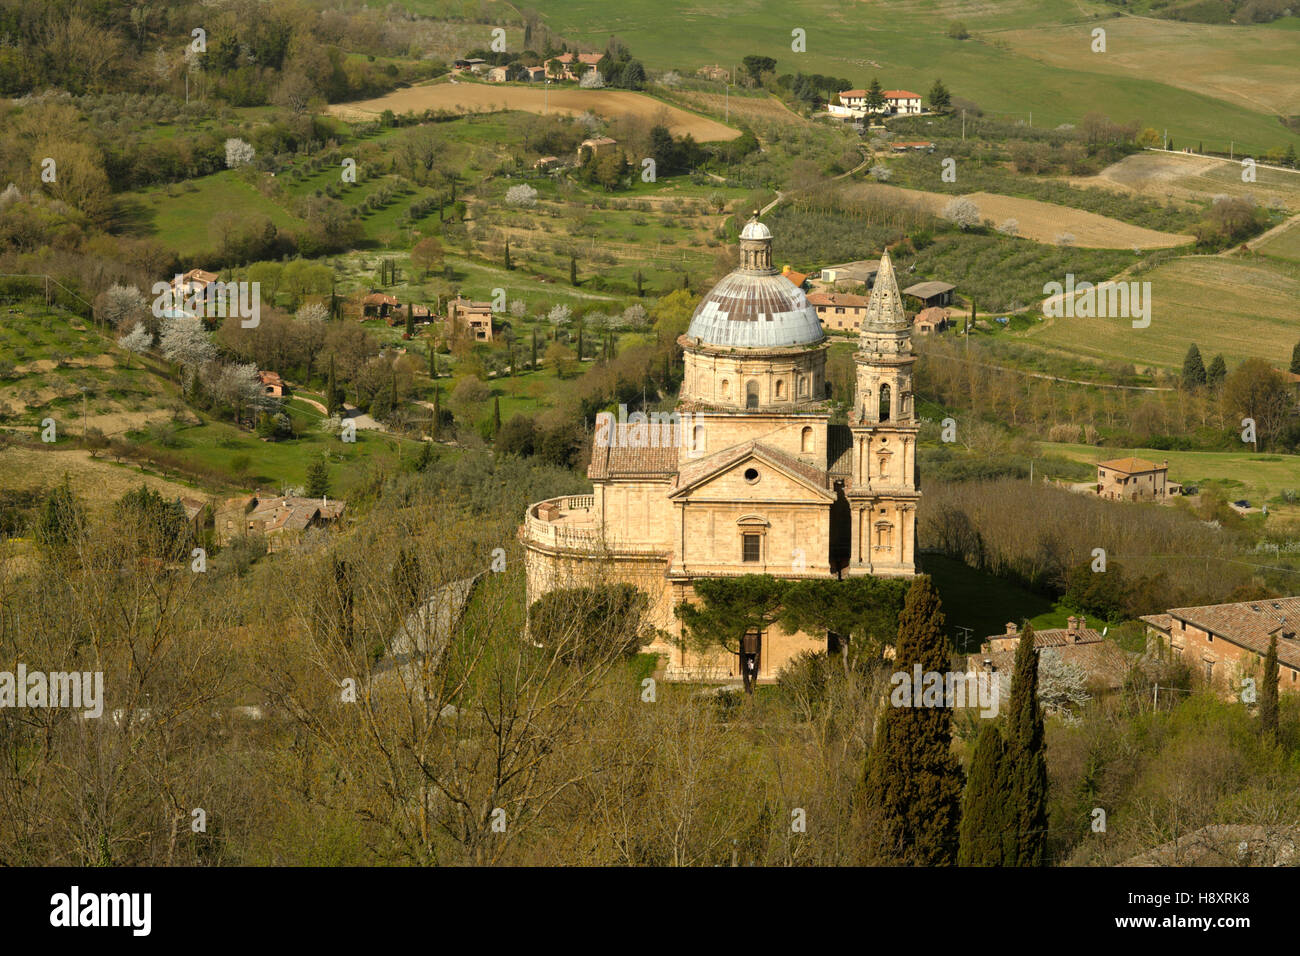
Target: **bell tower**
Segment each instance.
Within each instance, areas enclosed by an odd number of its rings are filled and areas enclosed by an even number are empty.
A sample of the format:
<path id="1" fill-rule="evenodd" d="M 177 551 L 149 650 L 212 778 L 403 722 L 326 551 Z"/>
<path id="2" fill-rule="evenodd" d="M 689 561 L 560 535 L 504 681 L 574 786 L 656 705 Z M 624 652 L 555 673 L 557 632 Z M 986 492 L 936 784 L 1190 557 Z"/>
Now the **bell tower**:
<path id="1" fill-rule="evenodd" d="M 905 313 L 888 250 L 883 253 L 860 333 L 859 345 L 855 354 L 856 390 L 849 422 L 853 440 L 853 483 L 846 493 L 853 516 L 851 559 L 846 573 L 907 577 L 915 574 L 916 510 L 920 495 L 916 474 L 916 440 L 919 429 L 914 410 L 911 325 Z"/>

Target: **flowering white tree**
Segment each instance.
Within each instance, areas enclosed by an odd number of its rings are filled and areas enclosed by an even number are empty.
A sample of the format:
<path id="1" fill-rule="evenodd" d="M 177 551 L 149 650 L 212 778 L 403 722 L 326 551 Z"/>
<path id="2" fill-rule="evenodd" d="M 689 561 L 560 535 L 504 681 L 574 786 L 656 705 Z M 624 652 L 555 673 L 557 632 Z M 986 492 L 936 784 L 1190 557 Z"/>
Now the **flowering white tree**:
<path id="1" fill-rule="evenodd" d="M 547 316 L 548 320 L 552 325 L 559 326 L 567 325 L 571 318 L 572 313 L 569 306 L 562 304 L 558 304 L 551 309 Z"/>
<path id="2" fill-rule="evenodd" d="M 526 315 L 527 309 L 526 303 L 520 299 L 515 299 L 510 302 L 509 307 L 510 314 L 517 319 L 521 319 Z"/>
<path id="3" fill-rule="evenodd" d="M 1075 710 L 1092 697 L 1086 691 L 1088 674 L 1079 664 L 1064 660 L 1057 651 L 1051 648 L 1044 648 L 1040 655 L 1038 678 L 1038 698 L 1047 712 L 1061 715 L 1067 718 L 1075 716 Z"/>
<path id="4" fill-rule="evenodd" d="M 220 365 L 214 368 L 211 374 L 205 377 L 205 383 L 219 400 L 235 408 L 238 417 L 244 417 L 244 413 L 268 407 L 273 403 L 265 394 L 258 376 L 257 365 L 246 363 Z"/>
<path id="5" fill-rule="evenodd" d="M 634 328 L 640 328 L 645 326 L 648 320 L 648 313 L 644 306 L 638 303 L 634 303 L 625 309 L 623 315 L 623 321 L 625 325 Z"/>
<path id="6" fill-rule="evenodd" d="M 255 151 L 251 144 L 239 138 L 228 138 L 225 142 L 226 165 L 229 169 L 250 164 L 253 160 Z"/>
<path id="7" fill-rule="evenodd" d="M 187 382 L 192 380 L 195 373 L 216 357 L 216 350 L 201 320 L 194 317 L 180 316 L 167 319 L 162 327 L 159 344 L 163 355 L 168 361 L 178 364 L 185 370 Z"/>
<path id="8" fill-rule="evenodd" d="M 130 354 L 143 354 L 153 345 L 153 335 L 146 329 L 142 323 L 137 323 L 133 330 L 120 337 L 117 344 L 128 353 L 127 366 L 130 366 Z"/>
<path id="9" fill-rule="evenodd" d="M 951 222 L 960 229 L 965 230 L 980 223 L 980 214 L 978 208 L 974 202 L 967 198 L 960 197 L 952 200 L 945 206 L 941 214 L 943 218 Z"/>
<path id="10" fill-rule="evenodd" d="M 891 178 L 892 172 L 888 167 L 881 165 L 877 165 L 870 168 L 870 173 L 875 180 L 882 182 L 886 182 Z"/>
<path id="11" fill-rule="evenodd" d="M 536 205 L 538 191 L 533 187 L 527 184 L 519 184 L 509 188 L 506 193 L 505 199 L 508 204 L 518 206 L 531 207 Z"/>
<path id="12" fill-rule="evenodd" d="M 100 308 L 100 313 L 103 318 L 114 326 L 122 330 L 129 330 L 141 320 L 148 311 L 148 304 L 144 295 L 137 287 L 113 284 L 102 296 Z"/>
<path id="13" fill-rule="evenodd" d="M 328 319 L 329 315 L 329 308 L 322 303 L 310 303 L 301 307 L 295 314 L 295 318 L 301 321 L 324 321 Z"/>
<path id="14" fill-rule="evenodd" d="M 1067 232 L 1061 234 L 1056 237 L 1056 244 L 1063 246 L 1071 246 L 1075 241 L 1075 236 L 1072 234 Z"/>
<path id="15" fill-rule="evenodd" d="M 603 78 L 598 70 L 592 69 L 583 74 L 579 82 L 580 88 L 587 89 L 599 89 L 604 87 L 605 83 Z"/>
<path id="16" fill-rule="evenodd" d="M 997 231 L 1002 234 L 1013 237 L 1018 235 L 1019 229 L 1017 220 L 1013 218 L 1009 218 L 996 227 Z"/>

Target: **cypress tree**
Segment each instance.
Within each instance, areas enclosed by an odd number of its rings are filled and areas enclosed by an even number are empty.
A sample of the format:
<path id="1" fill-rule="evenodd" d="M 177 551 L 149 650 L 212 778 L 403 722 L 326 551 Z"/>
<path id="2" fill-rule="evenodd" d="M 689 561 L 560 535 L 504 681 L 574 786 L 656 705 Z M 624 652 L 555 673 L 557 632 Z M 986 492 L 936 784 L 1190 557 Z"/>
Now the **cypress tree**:
<path id="1" fill-rule="evenodd" d="M 1294 374 L 1300 374 L 1300 342 L 1298 342 L 1294 348 L 1289 369 Z"/>
<path id="2" fill-rule="evenodd" d="M 579 323 L 577 335 L 577 352 L 579 361 L 583 359 L 584 349 L 583 326 Z"/>
<path id="3" fill-rule="evenodd" d="M 1202 357 L 1196 344 L 1194 342 L 1189 348 L 1184 360 L 1182 371 L 1182 387 L 1189 390 L 1206 385 L 1207 374 Z"/>
<path id="4" fill-rule="evenodd" d="M 437 350 L 431 341 L 429 345 L 428 362 L 429 374 L 431 379 L 436 379 L 438 376 Z"/>
<path id="5" fill-rule="evenodd" d="M 431 438 L 438 439 L 440 432 L 440 385 L 435 384 L 433 403 Z"/>
<path id="6" fill-rule="evenodd" d="M 510 253 L 510 242 L 508 236 L 505 241 L 504 256 L 504 266 L 506 270 L 512 270 L 513 266 Z"/>
<path id="7" fill-rule="evenodd" d="M 570 283 L 573 287 L 578 285 L 577 275 L 576 256 L 571 255 L 570 262 Z"/>
<path id="8" fill-rule="evenodd" d="M 636 275 L 636 280 L 637 294 L 638 298 L 643 297 L 643 272 L 638 268 Z"/>
<path id="9" fill-rule="evenodd" d="M 1038 670 L 1038 652 L 1035 645 L 1032 627 L 1026 626 L 1018 643 L 1013 670 L 1007 733 L 1007 755 L 1011 826 L 1016 840 L 1014 866 L 1043 866 L 1045 858 L 1048 796 L 1043 713 L 1037 698 Z"/>
<path id="10" fill-rule="evenodd" d="M 1261 732 L 1269 741 L 1276 743 L 1279 738 L 1278 690 L 1279 670 L 1277 652 L 1277 638 L 1274 634 L 1270 636 L 1269 648 L 1264 660 L 1262 680 L 1259 697 L 1259 713 L 1261 724 Z"/>
<path id="11" fill-rule="evenodd" d="M 493 424 L 493 436 L 496 436 L 500 431 L 502 423 L 501 419 L 500 402 L 499 396 L 494 396 Z"/>
<path id="12" fill-rule="evenodd" d="M 408 303 L 406 311 L 405 331 L 408 338 L 413 338 L 415 333 L 414 329 L 413 304 Z"/>
<path id="13" fill-rule="evenodd" d="M 911 865 L 949 865 L 956 862 L 962 791 L 962 769 L 951 751 L 951 712 L 946 700 L 921 699 L 936 706 L 914 706 L 910 687 L 904 696 L 896 685 L 889 707 L 882 707 L 874 742 L 866 762 L 864 806 L 876 816 L 871 825 L 878 828 L 884 845 L 898 853 L 895 862 Z M 922 673 L 945 674 L 949 669 L 949 650 L 938 592 L 928 576 L 920 576 L 910 585 L 900 617 L 895 667 L 912 680 L 916 664 Z"/>
<path id="14" fill-rule="evenodd" d="M 530 369 L 536 371 L 538 360 L 538 344 L 536 327 L 532 330 L 531 353 Z"/>
<path id="15" fill-rule="evenodd" d="M 334 358 L 331 353 L 329 363 L 326 392 L 327 416 L 332 417 L 339 411 L 338 392 L 335 369 Z"/>
<path id="16" fill-rule="evenodd" d="M 963 800 L 957 864 L 964 866 L 1006 866 L 1014 863 L 1014 841 L 1007 838 L 1014 833 L 1008 792 L 1006 743 L 996 721 L 987 721 L 980 731 L 971 760 L 970 773 Z"/>
<path id="17" fill-rule="evenodd" d="M 1207 385 L 1212 388 L 1218 388 L 1226 377 L 1226 364 L 1221 354 L 1214 357 L 1207 371 L 1206 376 Z"/>
<path id="18" fill-rule="evenodd" d="M 330 484 L 329 467 L 324 455 L 313 461 L 308 467 L 306 475 L 306 497 L 319 498 L 328 495 Z"/>

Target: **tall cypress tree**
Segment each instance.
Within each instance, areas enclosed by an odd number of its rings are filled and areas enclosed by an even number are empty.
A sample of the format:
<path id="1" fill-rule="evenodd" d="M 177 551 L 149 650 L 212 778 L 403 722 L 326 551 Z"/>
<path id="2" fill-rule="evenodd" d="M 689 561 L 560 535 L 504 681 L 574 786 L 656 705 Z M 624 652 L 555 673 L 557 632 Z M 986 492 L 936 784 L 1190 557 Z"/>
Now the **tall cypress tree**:
<path id="1" fill-rule="evenodd" d="M 582 360 L 584 353 L 584 341 L 583 328 L 582 324 L 579 324 L 577 335 L 577 353 L 579 361 Z"/>
<path id="2" fill-rule="evenodd" d="M 959 839 L 958 864 L 964 866 L 1014 866 L 1015 842 L 1007 775 L 1008 764 L 1005 740 L 997 722 L 988 720 L 980 731 L 971 760 L 970 773 L 963 800 Z"/>
<path id="3" fill-rule="evenodd" d="M 1182 384 L 1185 389 L 1192 389 L 1206 385 L 1207 375 L 1201 354 L 1196 344 L 1194 342 L 1189 348 L 1184 360 L 1182 371 Z"/>
<path id="4" fill-rule="evenodd" d="M 1294 374 L 1300 374 L 1300 342 L 1298 342 L 1294 348 L 1289 369 Z"/>
<path id="5" fill-rule="evenodd" d="M 431 438 L 438 439 L 440 432 L 441 417 L 440 402 L 440 385 L 435 384 L 432 417 Z"/>
<path id="6" fill-rule="evenodd" d="M 536 327 L 532 331 L 530 369 L 536 371 L 538 362 L 538 341 Z"/>
<path id="7" fill-rule="evenodd" d="M 414 327 L 413 304 L 408 303 L 406 310 L 405 332 L 408 338 L 413 338 L 415 333 Z"/>
<path id="8" fill-rule="evenodd" d="M 570 283 L 573 287 L 578 285 L 576 260 L 576 256 L 571 255 L 570 262 Z"/>
<path id="9" fill-rule="evenodd" d="M 1259 713 L 1261 724 L 1261 733 L 1269 740 L 1275 743 L 1279 740 L 1278 691 L 1279 669 L 1277 653 L 1277 638 L 1274 634 L 1270 636 L 1269 648 L 1264 660 L 1262 680 L 1259 696 Z"/>
<path id="10" fill-rule="evenodd" d="M 1218 354 L 1212 361 L 1208 369 L 1206 378 L 1208 386 L 1212 388 L 1218 388 L 1226 377 L 1226 364 L 1222 355 Z"/>
<path id="11" fill-rule="evenodd" d="M 932 706 L 912 706 L 912 701 L 882 708 L 874 741 L 866 763 L 864 805 L 874 815 L 884 846 L 894 848 L 899 855 L 895 862 L 911 865 L 949 865 L 956 862 L 963 778 L 961 767 L 951 751 L 951 711 L 940 694 L 940 701 L 921 699 Z M 918 664 L 922 673 L 944 675 L 949 669 L 949 650 L 939 596 L 929 576 L 920 576 L 910 585 L 899 621 L 896 667 L 911 679 Z"/>
<path id="12" fill-rule="evenodd" d="M 508 236 L 505 241 L 504 256 L 504 266 L 506 270 L 512 270 L 513 266 L 510 253 L 510 244 Z"/>
<path id="13" fill-rule="evenodd" d="M 1045 861 L 1048 794 L 1043 713 L 1037 698 L 1038 658 L 1032 627 L 1026 626 L 1018 643 L 1014 663 L 1007 732 L 1008 778 L 1012 818 L 1010 822 L 1016 837 L 1015 866 L 1042 866 Z"/>
<path id="14" fill-rule="evenodd" d="M 431 379 L 437 379 L 438 374 L 437 349 L 431 341 L 429 347 L 428 361 L 429 373 Z"/>
<path id="15" fill-rule="evenodd" d="M 492 433 L 495 437 L 500 431 L 502 423 L 501 418 L 500 401 L 499 396 L 494 396 L 494 406 L 492 424 Z"/>
<path id="16" fill-rule="evenodd" d="M 338 392 L 334 360 L 332 353 L 329 362 L 326 391 L 327 416 L 332 417 L 339 411 Z"/>

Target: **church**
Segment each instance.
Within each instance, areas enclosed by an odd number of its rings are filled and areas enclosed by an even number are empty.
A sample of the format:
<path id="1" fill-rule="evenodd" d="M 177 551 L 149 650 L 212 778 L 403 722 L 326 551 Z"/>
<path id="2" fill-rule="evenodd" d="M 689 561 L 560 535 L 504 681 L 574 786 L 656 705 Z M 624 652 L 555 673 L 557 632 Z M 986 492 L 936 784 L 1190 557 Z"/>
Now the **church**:
<path id="1" fill-rule="evenodd" d="M 782 579 L 837 578 L 857 575 L 914 576 L 918 501 L 911 331 L 887 249 L 882 257 L 855 351 L 856 387 L 846 424 L 832 424 L 825 371 L 829 344 L 808 297 L 773 268 L 771 231 L 754 217 L 740 233 L 740 265 L 705 294 L 682 338 L 685 375 L 672 423 L 597 423 L 588 474 L 594 493 L 550 499 L 529 505 L 519 535 L 525 553 L 528 606 L 551 589 L 603 582 L 629 582 L 649 595 L 651 624 L 663 635 L 646 649 L 663 656 L 668 680 L 726 680 L 741 677 L 742 655 L 719 648 L 709 655 L 686 647 L 673 607 L 692 598 L 699 579 L 765 573 Z M 759 681 L 773 681 L 785 663 L 802 651 L 826 649 L 828 634 L 784 633 L 775 627 L 744 639 Z"/>

